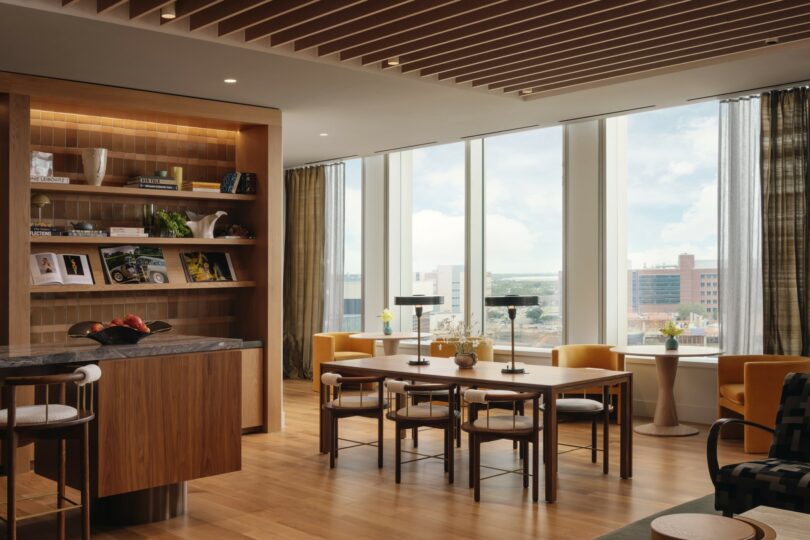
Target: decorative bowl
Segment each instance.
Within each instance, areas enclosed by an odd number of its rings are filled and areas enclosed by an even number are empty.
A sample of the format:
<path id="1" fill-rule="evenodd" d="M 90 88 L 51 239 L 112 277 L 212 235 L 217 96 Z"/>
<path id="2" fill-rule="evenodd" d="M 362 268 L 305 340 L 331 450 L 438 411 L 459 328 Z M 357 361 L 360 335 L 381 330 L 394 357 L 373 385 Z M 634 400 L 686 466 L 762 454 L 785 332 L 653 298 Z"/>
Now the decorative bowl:
<path id="1" fill-rule="evenodd" d="M 69 328 L 68 333 L 70 337 L 79 338 L 88 338 L 94 340 L 103 345 L 112 345 L 135 344 L 144 338 L 159 333 L 167 332 L 172 329 L 171 325 L 163 321 L 154 321 L 145 323 L 150 329 L 151 333 L 144 333 L 127 326 L 115 326 L 107 327 L 98 332 L 91 332 L 90 329 L 97 321 L 84 321 L 73 325 Z"/>
<path id="2" fill-rule="evenodd" d="M 456 365 L 461 369 L 468 369 L 473 368 L 477 361 L 477 357 L 475 353 L 457 353 L 454 358 Z"/>

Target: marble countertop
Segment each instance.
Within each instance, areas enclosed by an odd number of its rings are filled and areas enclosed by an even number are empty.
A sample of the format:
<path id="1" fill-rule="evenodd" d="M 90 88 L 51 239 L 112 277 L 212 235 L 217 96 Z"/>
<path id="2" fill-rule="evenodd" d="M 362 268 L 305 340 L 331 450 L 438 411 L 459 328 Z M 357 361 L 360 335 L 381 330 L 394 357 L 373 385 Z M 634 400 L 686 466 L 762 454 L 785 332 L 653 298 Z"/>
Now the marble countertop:
<path id="1" fill-rule="evenodd" d="M 71 343 L 60 345 L 53 344 L 6 346 L 0 347 L 0 372 L 30 367 L 45 367 L 51 365 L 74 363 L 88 363 L 106 360 L 217 351 L 258 347 L 260 343 L 243 341 L 243 339 L 190 336 L 168 333 L 143 339 L 140 343 L 129 345 L 100 345 L 89 339 L 81 338 L 73 339 Z"/>

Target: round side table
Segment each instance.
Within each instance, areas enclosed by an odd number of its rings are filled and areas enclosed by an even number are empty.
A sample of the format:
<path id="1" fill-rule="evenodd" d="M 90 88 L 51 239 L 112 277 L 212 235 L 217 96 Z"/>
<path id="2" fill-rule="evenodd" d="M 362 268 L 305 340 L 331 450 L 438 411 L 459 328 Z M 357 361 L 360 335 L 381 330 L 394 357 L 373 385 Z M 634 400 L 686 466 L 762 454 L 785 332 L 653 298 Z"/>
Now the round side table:
<path id="1" fill-rule="evenodd" d="M 688 436 L 698 434 L 699 430 L 690 426 L 679 424 L 674 396 L 674 385 L 680 357 L 694 357 L 715 356 L 721 353 L 720 349 L 698 346 L 681 346 L 675 351 L 666 351 L 663 345 L 635 345 L 631 346 L 616 347 L 610 350 L 620 355 L 643 356 L 651 356 L 655 358 L 658 378 L 658 394 L 653 423 L 641 425 L 634 428 L 637 433 L 654 436 Z"/>
<path id="2" fill-rule="evenodd" d="M 396 332 L 389 335 L 382 333 L 367 333 L 350 334 L 350 338 L 355 339 L 369 339 L 382 341 L 385 356 L 390 356 L 398 354 L 398 349 L 400 341 L 403 340 L 417 339 L 419 335 L 415 332 Z M 422 333 L 422 337 L 431 336 L 427 333 Z"/>

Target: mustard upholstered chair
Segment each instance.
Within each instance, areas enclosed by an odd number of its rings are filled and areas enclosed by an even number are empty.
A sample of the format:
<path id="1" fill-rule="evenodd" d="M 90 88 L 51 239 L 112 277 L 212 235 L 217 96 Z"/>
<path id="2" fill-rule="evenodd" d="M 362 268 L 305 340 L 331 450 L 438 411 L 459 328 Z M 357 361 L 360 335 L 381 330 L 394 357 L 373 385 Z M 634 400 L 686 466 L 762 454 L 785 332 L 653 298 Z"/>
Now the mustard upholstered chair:
<path id="1" fill-rule="evenodd" d="M 357 332 L 330 332 L 314 334 L 312 348 L 313 391 L 319 391 L 321 376 L 320 363 L 353 359 L 369 358 L 373 357 L 375 352 L 375 340 L 351 339 L 349 336 Z"/>
<path id="2" fill-rule="evenodd" d="M 766 355 L 731 355 L 719 357 L 717 374 L 718 394 L 718 418 L 736 417 L 774 429 L 783 383 L 788 373 L 810 372 L 810 358 L 798 356 Z M 770 433 L 745 425 L 743 433 L 745 453 L 761 453 L 768 452 L 773 438 Z M 739 436 L 739 431 L 735 433 L 728 429 L 724 436 Z"/>
<path id="3" fill-rule="evenodd" d="M 431 342 L 430 347 L 430 356 L 439 357 L 444 357 L 449 358 L 455 356 L 456 350 L 455 344 L 451 341 L 440 338 Z M 480 342 L 475 349 L 475 352 L 479 361 L 494 361 L 494 354 L 492 341 L 487 339 Z"/>
<path id="4" fill-rule="evenodd" d="M 595 344 L 579 344 L 575 345 L 563 345 L 552 349 L 552 366 L 559 367 L 586 368 L 598 368 L 611 370 L 624 371 L 625 367 L 623 357 L 610 351 L 615 345 Z M 602 387 L 593 387 L 576 393 L 590 394 L 602 396 Z M 620 407 L 619 399 L 620 391 L 618 386 L 610 389 L 610 394 L 616 396 L 617 403 Z M 617 414 L 617 421 L 621 416 Z"/>

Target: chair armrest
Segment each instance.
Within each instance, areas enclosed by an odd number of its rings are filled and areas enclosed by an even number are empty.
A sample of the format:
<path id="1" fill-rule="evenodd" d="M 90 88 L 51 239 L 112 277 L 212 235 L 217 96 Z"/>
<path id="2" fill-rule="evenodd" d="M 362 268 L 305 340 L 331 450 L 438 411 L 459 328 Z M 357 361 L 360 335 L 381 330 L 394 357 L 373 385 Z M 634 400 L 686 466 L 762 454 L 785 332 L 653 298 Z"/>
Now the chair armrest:
<path id="1" fill-rule="evenodd" d="M 312 341 L 313 349 L 313 363 L 329 362 L 334 359 L 335 347 L 335 340 L 333 336 L 325 334 L 315 334 Z"/>
<path id="2" fill-rule="evenodd" d="M 772 434 L 774 433 L 774 430 L 766 426 L 753 422 L 741 419 L 733 418 L 724 418 L 714 422 L 710 428 L 707 440 L 707 463 L 711 481 L 716 487 L 716 477 L 719 471 L 719 465 L 717 457 L 717 443 L 719 435 L 723 427 L 729 424 L 741 424 L 764 430 Z"/>
<path id="3" fill-rule="evenodd" d="M 727 384 L 740 384 L 744 382 L 744 371 L 746 363 L 757 360 L 756 356 L 744 355 L 731 355 L 727 356 L 722 356 L 718 357 L 717 372 L 717 381 L 718 387 Z"/>
<path id="4" fill-rule="evenodd" d="M 375 357 L 375 349 L 376 341 L 369 339 L 358 339 L 347 337 L 346 342 L 347 350 L 355 352 L 364 353 Z"/>
<path id="5" fill-rule="evenodd" d="M 773 427 L 779 406 L 782 389 L 786 375 L 792 372 L 805 371 L 810 365 L 810 361 L 772 361 L 748 361 L 744 367 L 744 390 L 745 394 L 744 417 L 748 420 Z"/>

